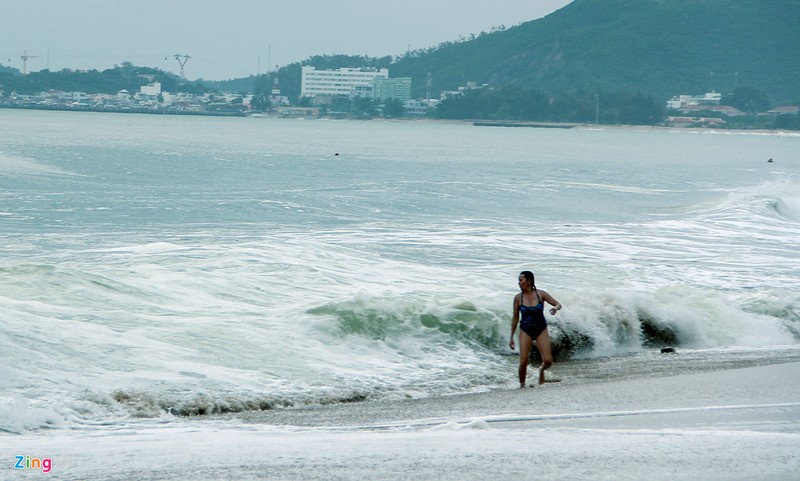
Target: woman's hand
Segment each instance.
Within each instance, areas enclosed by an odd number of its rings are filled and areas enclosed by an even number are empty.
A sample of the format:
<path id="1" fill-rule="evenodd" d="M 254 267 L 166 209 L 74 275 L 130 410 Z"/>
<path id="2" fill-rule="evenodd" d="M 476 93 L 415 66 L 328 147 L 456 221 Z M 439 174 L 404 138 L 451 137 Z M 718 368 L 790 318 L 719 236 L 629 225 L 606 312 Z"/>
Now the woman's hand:
<path id="1" fill-rule="evenodd" d="M 512 351 L 513 350 L 515 349 L 515 344 L 513 336 L 513 334 L 510 339 L 509 345 Z"/>

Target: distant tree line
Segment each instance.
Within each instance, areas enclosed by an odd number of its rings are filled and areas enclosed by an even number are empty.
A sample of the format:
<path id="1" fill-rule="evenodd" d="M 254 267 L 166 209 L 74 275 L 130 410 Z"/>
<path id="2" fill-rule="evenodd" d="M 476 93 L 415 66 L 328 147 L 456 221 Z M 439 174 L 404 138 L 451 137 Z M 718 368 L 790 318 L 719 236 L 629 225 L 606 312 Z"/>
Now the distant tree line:
<path id="1" fill-rule="evenodd" d="M 175 75 L 155 68 L 141 67 L 125 62 L 111 69 L 82 71 L 66 69 L 56 72 L 45 70 L 22 75 L 15 69 L 0 69 L 0 92 L 7 97 L 11 92 L 31 94 L 49 90 L 75 91 L 112 94 L 124 89 L 132 93 L 152 81 L 161 82 L 163 91 L 201 94 L 216 90 L 254 92 L 252 104 L 256 110 L 268 109 L 270 93 L 277 78 L 282 95 L 294 103 L 300 103 L 301 68 L 306 65 L 321 69 L 335 69 L 344 67 L 395 68 L 392 56 L 376 57 L 341 55 L 322 55 L 292 64 L 263 75 L 221 82 L 188 81 Z M 574 91 L 567 93 L 556 93 L 525 89 L 514 84 L 493 88 L 487 87 L 465 91 L 463 95 L 449 97 L 442 102 L 432 116 L 444 119 L 520 120 L 589 123 L 653 125 L 663 122 L 667 114 L 664 102 L 645 94 L 620 91 Z M 723 96 L 722 103 L 736 108 L 747 115 L 726 118 L 727 126 L 733 128 L 800 129 L 800 115 L 763 116 L 758 114 L 770 110 L 770 100 L 766 93 L 755 87 L 742 86 Z M 402 115 L 402 105 L 398 102 L 375 102 L 368 99 L 338 99 L 336 103 L 322 110 L 344 113 L 354 117 L 368 117 L 379 115 L 398 117 Z M 407 57 L 425 56 L 429 51 L 408 52 Z M 716 112 L 697 112 L 696 115 L 719 116 Z M 460 44 L 444 44 L 437 51 Z M 482 32 L 481 39 L 492 36 Z"/>
<path id="2" fill-rule="evenodd" d="M 748 113 L 767 112 L 771 107 L 771 103 L 768 95 L 758 88 L 751 86 L 736 87 L 730 94 L 723 95 L 722 104 L 734 107 L 742 112 Z"/>
<path id="3" fill-rule="evenodd" d="M 450 96 L 440 103 L 435 116 L 444 119 L 473 119 L 539 121 L 592 123 L 598 120 L 602 123 L 611 124 L 655 125 L 664 121 L 666 111 L 662 103 L 640 93 L 614 92 L 586 93 L 588 92 L 564 93 L 552 97 L 538 90 L 526 90 L 513 86 L 499 88 L 481 88 L 466 91 L 463 95 Z"/>
<path id="4" fill-rule="evenodd" d="M 152 81 L 161 82 L 163 90 L 171 92 L 183 92 L 197 94 L 202 94 L 212 90 L 200 82 L 189 82 L 179 77 L 155 68 L 133 66 L 129 61 L 122 64 L 102 71 L 95 70 L 81 71 L 66 69 L 59 71 L 42 70 L 21 75 L 15 71 L 0 71 L 0 88 L 6 96 L 13 92 L 20 94 L 33 94 L 49 90 L 78 91 L 89 93 L 99 93 L 114 94 L 124 89 L 132 93 L 138 92 L 140 87 L 148 84 Z"/>

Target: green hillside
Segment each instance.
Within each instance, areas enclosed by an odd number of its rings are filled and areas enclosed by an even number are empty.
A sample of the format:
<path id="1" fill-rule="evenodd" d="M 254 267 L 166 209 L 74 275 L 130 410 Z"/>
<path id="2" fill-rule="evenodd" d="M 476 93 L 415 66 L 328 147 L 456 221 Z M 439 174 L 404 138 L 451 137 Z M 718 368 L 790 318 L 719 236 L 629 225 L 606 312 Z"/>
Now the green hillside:
<path id="1" fill-rule="evenodd" d="M 577 0 L 546 17 L 505 30 L 481 35 L 470 41 L 444 44 L 439 47 L 409 54 L 391 65 L 391 77 L 413 77 L 414 96 L 425 96 L 427 73 L 431 72 L 431 93 L 436 97 L 441 90 L 451 90 L 470 81 L 494 86 L 515 85 L 526 90 L 537 90 L 549 93 L 604 90 L 640 92 L 664 100 L 676 94 L 692 94 L 710 91 L 729 92 L 738 86 L 753 86 L 767 93 L 773 103 L 798 102 L 800 96 L 800 0 Z"/>
<path id="2" fill-rule="evenodd" d="M 133 92 L 138 91 L 140 87 L 154 81 L 161 82 L 165 90 L 185 92 L 199 94 L 209 91 L 208 87 L 199 82 L 191 82 L 183 80 L 173 74 L 154 68 L 136 66 L 127 61 L 113 68 L 104 70 L 77 71 L 66 69 L 55 72 L 47 70 L 32 72 L 26 75 L 20 75 L 16 69 L 0 69 L 0 91 L 7 95 L 13 92 L 20 94 L 32 94 L 53 89 L 65 91 L 80 91 L 88 93 L 102 93 L 113 94 L 123 89 Z"/>
<path id="3" fill-rule="evenodd" d="M 430 72 L 432 97 L 438 98 L 440 91 L 453 90 L 470 82 L 498 87 L 511 87 L 524 92 L 582 100 L 580 118 L 593 116 L 593 97 L 595 92 L 642 96 L 661 102 L 677 94 L 698 94 L 713 90 L 727 95 L 737 88 L 751 88 L 766 94 L 770 105 L 800 103 L 800 0 L 577 0 L 543 18 L 508 29 L 494 30 L 462 42 L 451 42 L 409 53 L 399 59 L 341 55 L 315 56 L 262 76 L 219 82 L 185 82 L 168 73 L 128 64 L 103 71 L 40 71 L 22 77 L 16 69 L 0 68 L 0 91 L 30 93 L 49 89 L 112 92 L 123 88 L 134 90 L 152 78 L 161 81 L 167 90 L 199 92 L 214 88 L 265 95 L 278 77 L 283 95 L 298 101 L 301 65 L 312 65 L 323 70 L 344 67 L 389 67 L 391 77 L 412 77 L 413 97 L 425 98 L 427 79 Z"/>

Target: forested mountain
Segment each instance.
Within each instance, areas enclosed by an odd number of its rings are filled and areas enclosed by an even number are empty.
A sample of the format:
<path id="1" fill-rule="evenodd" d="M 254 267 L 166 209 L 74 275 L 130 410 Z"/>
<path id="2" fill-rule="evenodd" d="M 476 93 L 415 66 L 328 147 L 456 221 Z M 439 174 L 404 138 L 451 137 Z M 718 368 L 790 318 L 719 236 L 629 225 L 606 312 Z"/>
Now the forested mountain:
<path id="1" fill-rule="evenodd" d="M 663 100 L 678 94 L 695 94 L 708 91 L 729 92 L 738 86 L 753 86 L 767 93 L 774 103 L 797 102 L 800 96 L 800 0 L 576 0 L 544 18 L 504 30 L 481 34 L 473 39 L 409 53 L 390 66 L 391 77 L 412 77 L 415 97 L 425 96 L 427 74 L 431 73 L 431 90 L 434 97 L 442 90 L 451 90 L 470 81 L 493 86 L 515 85 L 525 90 L 537 90 L 552 94 L 574 91 L 618 91 L 639 92 Z"/>
<path id="2" fill-rule="evenodd" d="M 26 93 L 48 89 L 114 92 L 122 88 L 133 90 L 153 79 L 161 81 L 165 89 L 199 92 L 209 88 L 266 94 L 278 77 L 283 94 L 293 101 L 299 100 L 301 65 L 312 65 L 322 70 L 343 67 L 389 67 L 391 77 L 412 77 L 413 97 L 421 98 L 427 96 L 427 80 L 430 73 L 432 97 L 438 98 L 441 91 L 453 90 L 470 82 L 549 96 L 592 99 L 596 92 L 643 96 L 660 103 L 677 94 L 698 94 L 713 90 L 727 95 L 742 86 L 764 92 L 772 106 L 800 102 L 800 0 L 576 0 L 546 17 L 506 29 L 493 29 L 463 40 L 411 52 L 399 58 L 340 55 L 315 56 L 262 76 L 219 82 L 186 82 L 169 73 L 128 64 L 104 71 L 41 71 L 22 76 L 14 69 L 0 69 L 0 91 Z M 590 116 L 593 106 L 581 106 Z"/>
<path id="3" fill-rule="evenodd" d="M 327 68 L 374 66 L 390 68 L 390 77 L 411 77 L 414 98 L 427 96 L 427 79 L 430 72 L 432 98 L 438 98 L 441 91 L 453 90 L 470 82 L 540 92 L 550 95 L 603 92 L 623 92 L 651 96 L 660 102 L 679 94 L 698 94 L 710 91 L 729 93 L 738 87 L 751 87 L 766 93 L 773 104 L 800 102 L 800 6 L 800 0 L 575 0 L 563 8 L 543 18 L 506 29 L 493 29 L 465 39 L 411 52 L 397 59 L 338 55 L 314 57 L 282 68 L 263 81 L 252 83 L 266 88 L 277 75 L 285 95 L 294 100 L 299 93 L 300 67 L 304 65 Z"/>

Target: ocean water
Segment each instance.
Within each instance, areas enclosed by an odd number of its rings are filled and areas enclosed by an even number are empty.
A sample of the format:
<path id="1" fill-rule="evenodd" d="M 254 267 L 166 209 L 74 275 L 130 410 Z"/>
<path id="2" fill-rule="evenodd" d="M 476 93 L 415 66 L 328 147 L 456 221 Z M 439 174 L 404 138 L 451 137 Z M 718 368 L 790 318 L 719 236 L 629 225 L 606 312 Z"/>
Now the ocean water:
<path id="1" fill-rule="evenodd" d="M 550 322 L 559 375 L 564 383 L 586 383 L 740 363 L 761 364 L 800 360 L 800 134 L 646 129 L 541 129 L 487 128 L 458 123 L 182 117 L 0 110 L 0 418 L 0 432 L 21 433 L 119 424 L 199 414 L 219 414 L 368 400 L 400 400 L 515 388 L 517 359 L 508 347 L 512 301 L 521 269 L 534 270 L 537 282 L 565 306 Z M 665 364 L 657 348 L 667 345 L 678 348 L 682 362 Z"/>

